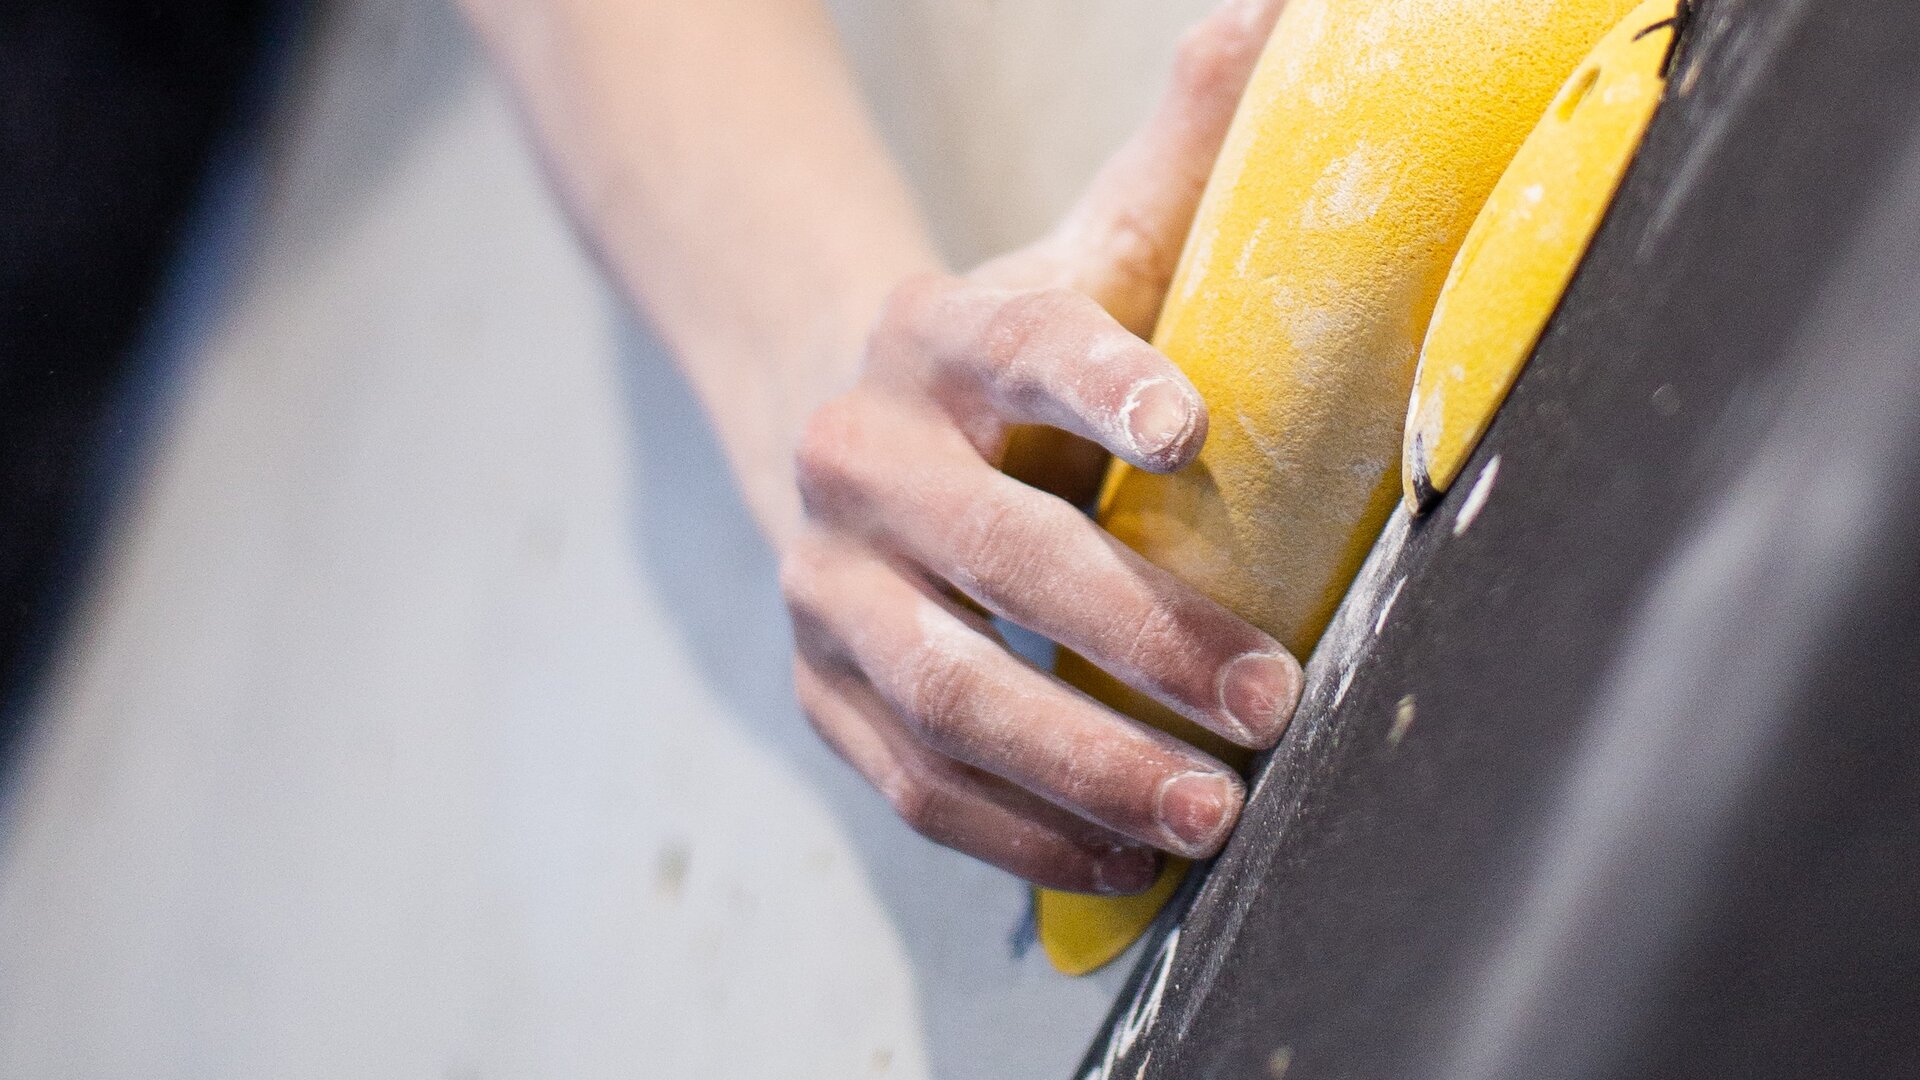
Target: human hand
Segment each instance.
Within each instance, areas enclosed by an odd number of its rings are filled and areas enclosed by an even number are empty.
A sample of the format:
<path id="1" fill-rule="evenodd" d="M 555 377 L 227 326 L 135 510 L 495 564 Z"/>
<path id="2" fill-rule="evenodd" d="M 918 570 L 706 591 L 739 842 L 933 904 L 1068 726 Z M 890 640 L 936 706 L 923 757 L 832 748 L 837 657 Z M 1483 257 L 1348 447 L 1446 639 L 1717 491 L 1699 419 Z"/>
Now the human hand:
<path id="1" fill-rule="evenodd" d="M 795 690 L 815 729 L 925 835 L 1053 889 L 1114 893 L 1139 891 L 1155 880 L 1160 849 L 1195 859 L 1216 852 L 1236 820 L 1245 792 L 1234 770 L 1192 746 L 1118 714 L 1012 655 L 972 604 L 1047 636 L 1178 713 L 1240 746 L 1263 749 L 1278 739 L 1300 694 L 1300 667 L 1279 643 L 1128 549 L 1061 497 L 1090 491 L 1108 452 L 1144 470 L 1170 472 L 1193 460 L 1206 436 L 1208 414 L 1193 387 L 1167 358 L 1142 340 L 1158 310 L 1218 145 L 1280 5 L 1276 0 L 1243 0 L 1220 9 L 1183 42 L 1171 91 L 1148 123 L 1103 171 L 1081 203 L 1048 238 L 960 277 L 922 276 L 895 289 L 868 341 L 859 382 L 811 417 L 795 463 L 807 523 L 784 551 L 782 583 L 796 632 Z M 1030 485 L 1002 471 L 1013 430 L 1039 424 L 1060 434 L 1049 475 Z"/>

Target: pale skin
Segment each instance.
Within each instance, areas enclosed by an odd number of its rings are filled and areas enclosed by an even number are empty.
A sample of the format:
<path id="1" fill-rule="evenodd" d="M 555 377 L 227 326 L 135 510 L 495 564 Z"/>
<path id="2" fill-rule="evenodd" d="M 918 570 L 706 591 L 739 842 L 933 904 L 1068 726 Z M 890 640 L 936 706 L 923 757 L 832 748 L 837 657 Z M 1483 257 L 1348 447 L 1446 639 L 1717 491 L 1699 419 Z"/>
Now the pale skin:
<path id="1" fill-rule="evenodd" d="M 1163 852 L 1205 858 L 1226 840 L 1245 796 L 1236 772 L 1202 751 L 1120 715 L 1010 654 L 981 610 L 1038 631 L 1237 745 L 1263 749 L 1278 740 L 1300 695 L 1300 667 L 1277 642 L 1118 543 L 1078 510 L 1110 454 L 1154 472 L 1178 469 L 1198 454 L 1209 424 L 1204 403 L 1174 365 L 1146 342 L 1205 178 L 1280 0 L 1229 2 L 1187 36 L 1162 103 L 1056 228 L 1031 245 L 959 275 L 942 266 L 907 188 L 872 130 L 818 0 L 464 0 L 470 15 L 513 82 L 559 189 L 602 262 L 664 337 L 711 418 L 754 515 L 781 558 L 781 585 L 795 625 L 795 692 L 813 727 L 921 833 L 1049 888 L 1122 894 L 1148 886 Z M 1018 462 L 1008 458 L 1010 432 L 1025 428 Z"/>

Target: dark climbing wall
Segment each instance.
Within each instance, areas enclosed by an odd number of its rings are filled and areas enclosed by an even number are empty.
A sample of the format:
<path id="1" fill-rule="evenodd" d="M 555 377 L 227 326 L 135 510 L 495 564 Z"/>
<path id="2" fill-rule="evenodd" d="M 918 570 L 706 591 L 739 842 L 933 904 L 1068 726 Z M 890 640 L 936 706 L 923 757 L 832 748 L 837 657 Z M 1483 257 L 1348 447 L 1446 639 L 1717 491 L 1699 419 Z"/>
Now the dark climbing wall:
<path id="1" fill-rule="evenodd" d="M 214 141 L 231 113 L 249 75 L 268 4 L 255 0 L 9 0 L 0 6 L 0 763 L 4 761 L 19 692 L 45 649 L 86 540 L 81 506 L 85 473 L 102 437 L 107 405 L 172 250 Z"/>
<path id="2" fill-rule="evenodd" d="M 1713 0 L 1701 4 L 1662 109 L 1604 228 L 1520 384 L 1455 488 L 1427 518 L 1395 521 L 1311 665 L 1308 698 L 1285 743 L 1264 763 L 1244 822 L 1179 919 L 1169 913 L 1081 1074 L 1122 1078 L 1467 1079 L 1920 1077 L 1920 489 L 1920 5 L 1879 0 Z"/>

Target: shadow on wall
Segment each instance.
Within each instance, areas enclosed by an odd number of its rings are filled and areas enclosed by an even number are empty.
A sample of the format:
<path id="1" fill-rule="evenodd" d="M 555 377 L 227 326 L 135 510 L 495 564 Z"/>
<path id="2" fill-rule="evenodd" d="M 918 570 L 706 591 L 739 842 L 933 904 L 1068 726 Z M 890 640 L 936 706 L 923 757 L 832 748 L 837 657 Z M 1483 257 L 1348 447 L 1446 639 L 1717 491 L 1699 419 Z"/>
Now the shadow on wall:
<path id="1" fill-rule="evenodd" d="M 856 850 L 913 963 L 930 1075 L 945 1078 L 1028 1075 L 1037 1061 L 1056 1061 L 1063 1077 L 1075 1064 L 1131 965 L 1125 959 L 1092 978 L 1064 985 L 1038 954 L 1018 955 L 1014 942 L 1024 923 L 1025 887 L 996 870 L 931 846 L 893 817 L 882 798 L 817 740 L 793 702 L 790 680 L 791 643 L 777 589 L 776 561 L 748 514 L 696 399 L 657 341 L 643 328 L 629 325 L 623 333 L 621 370 L 632 411 L 638 461 L 635 535 L 643 572 L 658 590 L 703 678 L 751 734 L 771 746 L 823 795 Z M 748 587 L 712 588 L 715 574 L 727 574 Z M 982 1045 L 988 1031 L 999 1045 Z"/>
<path id="2" fill-rule="evenodd" d="M 327 42 L 327 49 L 299 48 L 282 83 L 284 99 L 275 106 L 282 115 L 302 117 L 305 127 L 271 133 L 262 159 L 277 163 L 277 174 L 267 178 L 267 199 L 303 208 L 297 215 L 282 215 L 292 234 L 269 238 L 278 246 L 295 248 L 294 261 L 331 238 L 331 227 L 385 188 L 389 176 L 425 126 L 441 115 L 484 60 L 453 0 L 306 0 L 282 0 L 297 9 L 305 8 L 304 42 Z M 337 153 L 339 147 L 353 147 L 353 153 Z"/>
<path id="3" fill-rule="evenodd" d="M 74 265 L 45 267 L 36 251 L 21 256 L 37 274 L 81 274 L 63 287 L 78 307 L 77 340 L 11 358 L 60 368 L 30 390 L 50 400 L 8 400 L 6 413 L 23 475 L 35 474 L 17 517 L 0 528 L 0 680 L 0 797 L 6 795 L 17 755 L 56 654 L 81 631 L 74 625 L 114 516 L 140 482 L 144 458 L 191 375 L 187 342 L 211 325 L 244 272 L 242 246 L 291 241 L 301 252 L 320 243 L 346 211 L 379 190 L 403 149 L 470 77 L 474 50 L 464 23 L 448 0 L 230 1 L 220 8 L 152 17 L 181 41 L 158 35 L 155 56 L 198 72 L 207 84 L 185 91 L 166 82 L 177 73 L 153 57 L 125 57 L 66 105 L 108 134 L 91 139 L 50 137 L 23 156 L 61 189 L 58 200 L 105 201 L 100 185 L 121 185 L 116 205 L 96 211 L 116 227 L 42 228 Z M 142 126 L 151 128 L 119 169 L 106 167 L 86 155 Z M 75 8 L 69 29 L 54 21 L 40 28 L 70 33 L 126 26 L 126 16 Z M 39 311 L 31 321 L 57 335 L 68 320 L 66 309 Z M 266 221 L 293 222 L 297 235 L 262 239 L 251 234 Z M 272 129 L 276 114 L 316 119 L 300 131 Z M 69 45 L 77 56 L 115 44 L 84 37 Z M 299 215 L 266 215 L 267 203 L 302 206 Z M 141 79 L 160 81 L 170 93 L 156 103 Z M 149 275 L 135 266 L 148 250 L 161 269 Z M 13 46 L 32 55 L 34 35 L 21 33 Z M 32 212 L 39 203 L 24 198 L 11 212 Z M 0 164 L 11 163 L 15 139 L 5 144 Z M 263 176 L 259 161 L 281 163 Z"/>

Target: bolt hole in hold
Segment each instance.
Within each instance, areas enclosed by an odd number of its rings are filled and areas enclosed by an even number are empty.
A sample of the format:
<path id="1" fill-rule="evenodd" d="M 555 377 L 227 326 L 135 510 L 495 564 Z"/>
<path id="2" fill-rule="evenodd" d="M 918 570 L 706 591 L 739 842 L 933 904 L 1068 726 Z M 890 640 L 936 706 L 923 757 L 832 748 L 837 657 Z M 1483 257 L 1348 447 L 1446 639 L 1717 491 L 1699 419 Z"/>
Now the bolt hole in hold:
<path id="1" fill-rule="evenodd" d="M 1563 121 L 1571 120 L 1572 115 L 1596 85 L 1600 77 L 1600 70 L 1598 66 L 1591 66 L 1580 73 L 1576 80 L 1569 84 L 1555 110 L 1556 116 Z"/>

